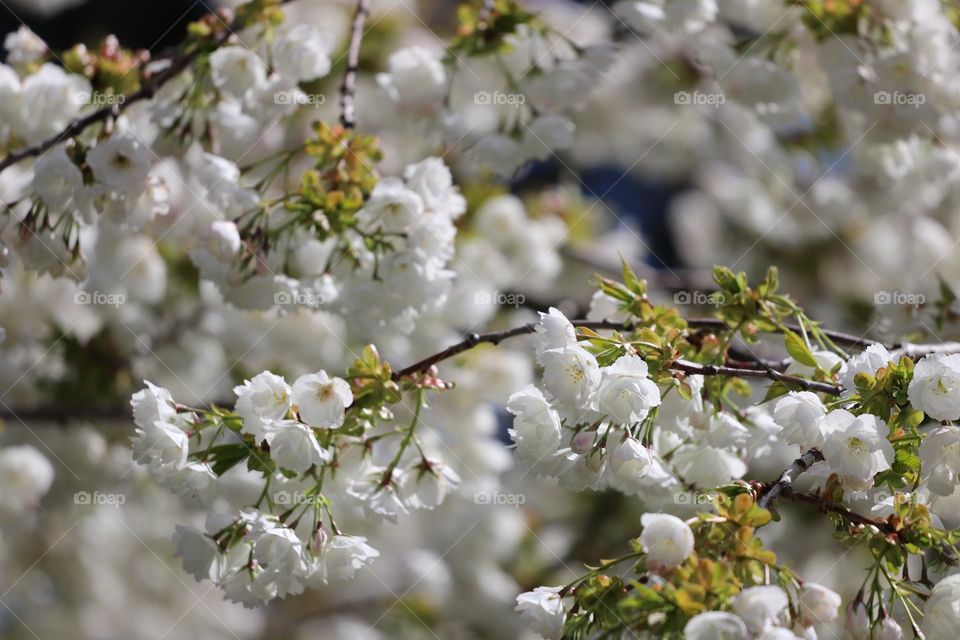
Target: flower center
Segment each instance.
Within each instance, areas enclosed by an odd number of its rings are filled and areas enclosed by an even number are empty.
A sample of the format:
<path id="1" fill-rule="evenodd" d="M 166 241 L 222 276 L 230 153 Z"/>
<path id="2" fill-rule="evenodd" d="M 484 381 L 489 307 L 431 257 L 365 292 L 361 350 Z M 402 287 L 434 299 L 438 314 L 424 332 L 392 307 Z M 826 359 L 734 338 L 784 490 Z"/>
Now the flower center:
<path id="1" fill-rule="evenodd" d="M 332 384 L 319 385 L 318 387 L 316 396 L 322 401 L 328 401 L 333 397 L 334 393 Z"/>
<path id="2" fill-rule="evenodd" d="M 121 153 L 117 153 L 114 157 L 111 164 L 118 169 L 125 169 L 130 167 L 132 163 L 130 158 L 125 155 Z"/>
<path id="3" fill-rule="evenodd" d="M 582 366 L 576 363 L 568 365 L 567 370 L 568 375 L 577 383 L 581 382 L 585 376 L 585 372 Z"/>
<path id="4" fill-rule="evenodd" d="M 865 442 L 861 439 L 857 437 L 852 437 L 847 439 L 847 447 L 852 451 L 856 453 L 861 454 L 868 452 L 868 448 Z"/>

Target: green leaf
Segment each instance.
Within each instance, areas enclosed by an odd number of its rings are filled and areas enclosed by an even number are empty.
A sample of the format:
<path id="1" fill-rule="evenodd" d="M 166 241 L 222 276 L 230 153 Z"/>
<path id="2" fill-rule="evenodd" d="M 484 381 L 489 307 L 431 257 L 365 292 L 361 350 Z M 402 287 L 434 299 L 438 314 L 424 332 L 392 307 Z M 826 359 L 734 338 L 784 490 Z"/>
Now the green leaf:
<path id="1" fill-rule="evenodd" d="M 723 266 L 715 266 L 713 270 L 713 279 L 722 289 L 736 293 L 740 290 L 737 277 L 732 270 Z"/>
<path id="2" fill-rule="evenodd" d="M 807 344 L 798 334 L 787 329 L 784 331 L 786 348 L 791 357 L 798 362 L 804 365 L 816 368 L 819 366 Z"/>
<path id="3" fill-rule="evenodd" d="M 642 280 L 638 279 L 634 271 L 623 257 L 621 257 L 623 281 L 625 286 L 631 291 L 642 296 L 646 293 L 646 282 Z"/>

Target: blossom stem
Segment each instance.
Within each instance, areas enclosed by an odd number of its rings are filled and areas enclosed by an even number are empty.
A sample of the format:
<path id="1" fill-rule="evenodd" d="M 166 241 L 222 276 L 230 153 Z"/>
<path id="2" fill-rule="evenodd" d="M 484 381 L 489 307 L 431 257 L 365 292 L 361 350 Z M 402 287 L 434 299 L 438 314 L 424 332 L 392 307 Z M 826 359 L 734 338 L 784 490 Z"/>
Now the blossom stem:
<path id="1" fill-rule="evenodd" d="M 403 455 L 413 438 L 417 425 L 419 421 L 420 411 L 423 404 L 423 388 L 418 388 L 416 396 L 416 406 L 414 410 L 414 415 L 401 443 L 395 455 L 384 471 L 380 484 L 381 488 L 388 486 L 393 479 L 393 472 L 399 464 Z"/>

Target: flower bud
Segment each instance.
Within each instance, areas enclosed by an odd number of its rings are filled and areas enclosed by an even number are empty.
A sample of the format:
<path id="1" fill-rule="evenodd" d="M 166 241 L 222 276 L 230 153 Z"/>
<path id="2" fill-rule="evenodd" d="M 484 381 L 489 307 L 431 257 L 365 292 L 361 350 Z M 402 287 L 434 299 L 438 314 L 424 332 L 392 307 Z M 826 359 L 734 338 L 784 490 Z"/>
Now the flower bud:
<path id="1" fill-rule="evenodd" d="M 575 435 L 571 442 L 571 447 L 572 451 L 578 454 L 583 454 L 589 451 L 595 440 L 596 433 L 593 431 L 587 431 L 585 430 Z"/>
<path id="2" fill-rule="evenodd" d="M 870 629 L 870 624 L 867 612 L 860 596 L 848 605 L 846 612 L 845 628 L 852 636 L 853 640 L 865 640 L 868 636 Z"/>

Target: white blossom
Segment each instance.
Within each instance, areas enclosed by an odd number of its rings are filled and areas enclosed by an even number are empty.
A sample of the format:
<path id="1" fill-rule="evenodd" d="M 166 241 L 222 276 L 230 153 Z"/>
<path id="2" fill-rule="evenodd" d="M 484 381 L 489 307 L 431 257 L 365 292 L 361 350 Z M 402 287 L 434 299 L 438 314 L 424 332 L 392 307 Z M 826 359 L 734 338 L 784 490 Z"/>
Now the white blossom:
<path id="1" fill-rule="evenodd" d="M 183 569 L 197 580 L 215 580 L 219 578 L 221 553 L 213 539 L 209 536 L 191 527 L 176 525 L 173 537 L 173 542 L 176 548 L 176 555 L 183 559 Z"/>
<path id="2" fill-rule="evenodd" d="M 25 25 L 21 25 L 16 31 L 7 34 L 4 41 L 4 48 L 7 52 L 7 63 L 18 67 L 28 65 L 40 61 L 48 52 L 47 44 L 29 28 Z"/>
<path id="3" fill-rule="evenodd" d="M 925 603 L 922 624 L 922 630 L 928 640 L 950 640 L 960 635 L 960 575 L 955 574 L 945 578 L 935 585 L 929 598 Z"/>
<path id="4" fill-rule="evenodd" d="M 798 445 L 802 448 L 822 447 L 825 437 L 820 419 L 827 413 L 818 395 L 810 392 L 802 391 L 792 392 L 776 401 L 773 412 L 774 418 L 783 429 L 781 435 L 789 443 Z"/>
<path id="5" fill-rule="evenodd" d="M 707 611 L 691 617 L 684 627 L 684 639 L 689 640 L 747 640 L 749 636 L 744 622 L 734 614 L 717 611 Z"/>
<path id="6" fill-rule="evenodd" d="M 902 640 L 904 636 L 901 626 L 891 617 L 884 617 L 877 625 L 874 631 L 874 640 Z"/>
<path id="7" fill-rule="evenodd" d="M 856 374 L 863 373 L 874 375 L 881 368 L 886 367 L 893 357 L 882 344 L 871 344 L 862 352 L 850 358 L 847 362 L 847 367 L 840 378 L 840 382 L 847 392 L 856 392 L 855 379 Z"/>
<path id="8" fill-rule="evenodd" d="M 366 544 L 366 538 L 357 536 L 335 535 L 330 538 L 323 549 L 323 555 L 327 577 L 339 580 L 353 579 L 357 571 L 369 565 L 380 555 L 377 550 Z"/>
<path id="9" fill-rule="evenodd" d="M 647 556 L 647 560 L 652 567 L 671 569 L 679 565 L 692 553 L 694 546 L 694 538 L 692 530 L 684 521 L 670 514 L 645 513 L 641 518 L 643 529 L 640 536 L 640 542 Z"/>
<path id="10" fill-rule="evenodd" d="M 48 459 L 34 447 L 30 445 L 14 445 L 0 449 L 0 481 L 4 490 L 0 493 L 0 511 L 9 512 L 16 516 L 28 509 L 36 507 L 38 502 L 50 489 L 54 479 L 54 470 Z"/>
<path id="11" fill-rule="evenodd" d="M 270 456 L 283 468 L 302 473 L 308 471 L 311 466 L 329 461 L 332 457 L 331 453 L 321 447 L 312 430 L 307 426 L 295 420 L 282 420 L 267 423 L 264 428 L 264 436 L 270 446 Z"/>
<path id="12" fill-rule="evenodd" d="M 527 385 L 524 389 L 511 395 L 507 403 L 507 408 L 515 417 L 510 434 L 517 447 L 517 454 L 526 459 L 536 461 L 554 453 L 561 439 L 561 426 L 558 414 L 545 399 L 543 393 L 533 385 Z"/>
<path id="13" fill-rule="evenodd" d="M 894 450 L 887 438 L 888 427 L 882 420 L 870 414 L 855 416 L 842 409 L 834 409 L 823 419 L 828 429 L 823 451 L 825 461 L 829 470 L 838 474 L 842 480 L 855 489 L 861 490 L 872 486 L 874 475 L 891 467 L 894 457 Z"/>
<path id="14" fill-rule="evenodd" d="M 608 481 L 611 486 L 625 493 L 635 495 L 642 492 L 643 485 L 640 481 L 649 474 L 652 463 L 652 456 L 648 449 L 633 437 L 627 437 L 608 453 L 608 459 L 606 470 Z"/>
<path id="15" fill-rule="evenodd" d="M 292 389 L 292 399 L 302 420 L 312 426 L 326 428 L 339 428 L 343 424 L 346 408 L 352 404 L 353 396 L 349 385 L 345 380 L 335 377 L 331 378 L 324 370 L 320 372 L 299 377 L 294 383 Z"/>
<path id="16" fill-rule="evenodd" d="M 187 433 L 176 424 L 159 420 L 139 428 L 137 434 L 132 440 L 134 456 L 137 461 L 143 463 L 148 463 L 159 471 L 163 472 L 180 470 L 186 463 L 189 452 L 189 438 Z"/>
<path id="17" fill-rule="evenodd" d="M 828 623 L 837 619 L 842 602 L 839 594 L 819 584 L 812 582 L 805 582 L 800 594 L 801 616 L 806 625 Z"/>
<path id="18" fill-rule="evenodd" d="M 562 587 L 538 587 L 532 591 L 520 594 L 517 598 L 516 610 L 533 631 L 548 640 L 559 640 L 563 634 L 565 619 L 565 611 L 560 592 Z"/>
<path id="19" fill-rule="evenodd" d="M 787 594 L 778 586 L 753 586 L 745 589 L 735 596 L 733 600 L 733 610 L 745 623 L 749 631 L 754 634 L 758 634 L 779 622 L 788 605 Z"/>
<path id="20" fill-rule="evenodd" d="M 542 358 L 544 369 L 543 384 L 554 400 L 562 405 L 575 411 L 593 408 L 594 396 L 600 384 L 602 375 L 595 357 L 577 343 L 566 347 L 548 350 L 543 353 Z"/>
<path id="21" fill-rule="evenodd" d="M 955 420 L 960 419 L 960 361 L 960 354 L 932 354 L 925 357 L 916 364 L 908 391 L 911 404 L 935 420 Z"/>
<path id="22" fill-rule="evenodd" d="M 131 403 L 135 423 L 142 429 L 152 425 L 158 421 L 172 421 L 177 414 L 172 396 L 168 390 L 157 386 L 145 380 L 145 388 L 137 392 L 132 396 Z"/>
<path id="23" fill-rule="evenodd" d="M 330 54 L 331 44 L 323 33 L 310 24 L 299 24 L 287 29 L 283 29 L 279 34 L 273 50 L 273 64 L 277 71 L 286 79 L 294 83 L 316 79 L 329 73 L 331 66 Z"/>
<path id="24" fill-rule="evenodd" d="M 430 51 L 422 47 L 416 46 L 398 50 L 391 54 L 387 61 L 388 71 L 377 76 L 377 82 L 385 91 L 389 97 L 403 107 L 421 115 L 431 114 L 436 110 L 445 91 L 446 83 L 446 74 L 440 60 Z"/>
<path id="25" fill-rule="evenodd" d="M 242 46 L 227 46 L 217 49 L 210 57 L 210 67 L 214 84 L 221 90 L 232 96 L 243 97 L 248 91 L 258 88 L 266 83 L 266 66 L 256 53 Z"/>
<path id="26" fill-rule="evenodd" d="M 596 395 L 597 410 L 618 422 L 627 424 L 640 422 L 645 419 L 651 408 L 660 405 L 660 391 L 654 382 L 648 378 L 648 368 L 643 359 L 635 355 L 625 355 L 609 366 L 601 369 L 602 379 Z"/>
<path id="27" fill-rule="evenodd" d="M 264 427 L 272 422 L 282 420 L 292 406 L 291 394 L 292 390 L 283 378 L 265 370 L 232 390 L 238 397 L 235 408 L 244 421 L 242 429 L 245 433 L 249 433 L 259 440 L 264 437 Z"/>
<path id="28" fill-rule="evenodd" d="M 144 144 L 134 137 L 122 135 L 114 135 L 94 147 L 87 156 L 87 161 L 96 179 L 107 188 L 117 192 L 135 194 L 144 190 L 152 162 L 151 154 Z"/>
<path id="29" fill-rule="evenodd" d="M 71 205 L 83 186 L 83 177 L 81 171 L 69 158 L 63 146 L 58 146 L 41 157 L 34 166 L 34 176 L 33 187 L 37 194 L 43 199 L 45 204 L 55 211 L 62 211 Z"/>

